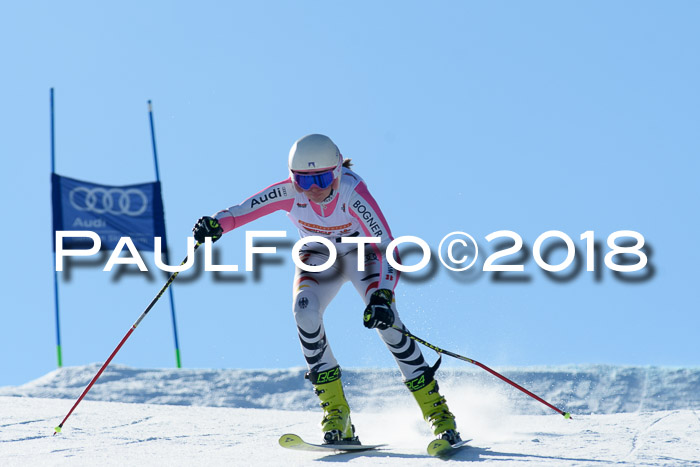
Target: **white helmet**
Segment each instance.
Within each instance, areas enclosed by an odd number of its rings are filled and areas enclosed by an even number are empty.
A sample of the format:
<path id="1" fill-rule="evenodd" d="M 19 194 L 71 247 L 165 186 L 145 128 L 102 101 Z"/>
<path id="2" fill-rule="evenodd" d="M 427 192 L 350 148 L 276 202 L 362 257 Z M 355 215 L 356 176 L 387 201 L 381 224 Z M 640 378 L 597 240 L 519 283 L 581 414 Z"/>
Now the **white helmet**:
<path id="1" fill-rule="evenodd" d="M 293 172 L 317 172 L 326 169 L 333 169 L 334 180 L 339 177 L 342 169 L 343 158 L 338 148 L 331 139 L 324 135 L 318 134 L 310 134 L 296 141 L 290 150 L 288 164 L 293 179 Z"/>

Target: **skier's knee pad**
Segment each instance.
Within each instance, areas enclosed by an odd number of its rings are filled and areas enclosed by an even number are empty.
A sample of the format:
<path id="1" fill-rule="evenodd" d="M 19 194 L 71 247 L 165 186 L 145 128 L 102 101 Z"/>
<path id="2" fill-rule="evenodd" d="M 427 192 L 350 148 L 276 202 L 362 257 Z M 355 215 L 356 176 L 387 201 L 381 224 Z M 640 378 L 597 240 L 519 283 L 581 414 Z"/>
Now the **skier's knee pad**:
<path id="1" fill-rule="evenodd" d="M 294 316 L 298 327 L 309 332 L 318 328 L 321 322 L 321 313 L 319 301 L 317 297 L 313 292 L 307 291 L 302 291 L 295 296 L 293 308 Z"/>

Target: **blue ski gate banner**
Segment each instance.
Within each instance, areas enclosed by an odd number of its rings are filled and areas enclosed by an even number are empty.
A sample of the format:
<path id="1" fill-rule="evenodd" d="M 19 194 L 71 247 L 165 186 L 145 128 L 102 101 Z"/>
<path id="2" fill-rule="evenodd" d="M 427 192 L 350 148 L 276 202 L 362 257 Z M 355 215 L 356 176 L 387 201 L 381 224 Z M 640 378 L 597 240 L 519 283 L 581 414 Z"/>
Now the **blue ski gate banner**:
<path id="1" fill-rule="evenodd" d="M 165 243 L 164 214 L 160 182 L 121 186 L 101 185 L 52 174 L 53 227 L 54 231 L 73 230 L 92 230 L 100 236 L 103 248 L 114 248 L 121 237 L 130 237 L 137 249 L 147 251 L 154 251 L 154 237 L 161 237 Z M 83 248 L 92 246 L 92 240 L 77 238 L 64 238 L 64 248 Z"/>

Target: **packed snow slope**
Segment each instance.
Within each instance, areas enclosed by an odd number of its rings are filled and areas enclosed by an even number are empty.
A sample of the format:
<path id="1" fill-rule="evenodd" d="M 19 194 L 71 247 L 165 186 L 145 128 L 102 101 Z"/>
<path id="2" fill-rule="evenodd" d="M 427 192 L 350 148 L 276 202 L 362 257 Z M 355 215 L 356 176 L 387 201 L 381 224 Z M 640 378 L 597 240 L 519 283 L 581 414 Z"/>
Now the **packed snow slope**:
<path id="1" fill-rule="evenodd" d="M 56 437 L 52 429 L 62 420 L 100 365 L 59 369 L 20 387 L 0 387 L 0 465 L 311 465 L 335 460 L 358 465 L 444 466 L 443 461 L 426 457 L 425 448 L 432 435 L 395 370 L 344 370 L 343 378 L 353 413 L 353 421 L 363 443 L 388 443 L 384 450 L 373 452 L 333 455 L 285 450 L 276 444 L 279 436 L 292 431 L 313 442 L 320 440 L 319 411 L 308 381 L 303 380 L 304 370 L 143 370 L 116 365 L 108 368 Z M 444 369 L 439 372 L 440 382 L 464 438 L 471 439 L 470 447 L 459 452 L 451 461 L 479 461 L 506 465 L 528 463 L 539 465 L 592 465 L 616 463 L 631 465 L 700 465 L 700 369 L 589 366 L 556 368 L 497 369 L 510 378 L 573 415 L 570 421 L 483 371 Z"/>

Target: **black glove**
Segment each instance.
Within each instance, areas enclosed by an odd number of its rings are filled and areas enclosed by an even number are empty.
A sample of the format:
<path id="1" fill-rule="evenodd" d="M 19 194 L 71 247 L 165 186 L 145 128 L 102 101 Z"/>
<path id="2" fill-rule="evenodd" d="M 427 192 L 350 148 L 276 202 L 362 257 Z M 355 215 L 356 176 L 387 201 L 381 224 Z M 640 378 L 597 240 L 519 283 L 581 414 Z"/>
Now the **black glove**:
<path id="1" fill-rule="evenodd" d="M 202 244 L 204 243 L 206 237 L 211 237 L 213 242 L 219 239 L 223 234 L 223 230 L 216 219 L 208 216 L 205 216 L 200 218 L 192 229 L 196 242 Z"/>
<path id="2" fill-rule="evenodd" d="M 393 297 L 393 292 L 388 289 L 378 289 L 370 296 L 370 301 L 364 312 L 364 326 L 370 329 L 377 328 L 384 330 L 393 325 L 395 318 L 394 313 L 391 308 Z"/>

